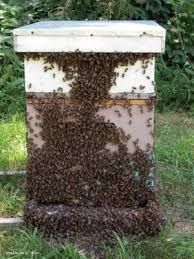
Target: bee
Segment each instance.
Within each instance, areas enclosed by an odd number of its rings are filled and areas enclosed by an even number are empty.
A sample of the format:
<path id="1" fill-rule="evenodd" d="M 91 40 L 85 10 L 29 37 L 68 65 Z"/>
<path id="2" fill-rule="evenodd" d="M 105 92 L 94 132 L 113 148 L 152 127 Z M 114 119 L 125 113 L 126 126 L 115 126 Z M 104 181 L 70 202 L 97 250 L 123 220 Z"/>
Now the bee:
<path id="1" fill-rule="evenodd" d="M 152 127 L 151 123 L 150 123 L 152 119 L 153 118 L 149 118 L 148 120 L 147 118 L 147 127 Z"/>
<path id="2" fill-rule="evenodd" d="M 31 128 L 29 128 L 29 132 L 32 133 L 35 131 Z"/>
<path id="3" fill-rule="evenodd" d="M 137 137 L 137 139 L 133 141 L 134 146 L 137 146 L 138 142 L 139 144 L 139 139 Z"/>
<path id="4" fill-rule="evenodd" d="M 142 115 L 144 112 L 143 106 L 139 106 L 140 112 Z"/>
<path id="5" fill-rule="evenodd" d="M 145 87 L 146 86 L 140 85 L 139 88 L 141 90 L 143 90 Z"/>
<path id="6" fill-rule="evenodd" d="M 146 146 L 147 150 L 150 150 L 152 147 L 150 143 L 147 143 Z"/>
<path id="7" fill-rule="evenodd" d="M 127 136 L 127 140 L 131 139 L 131 135 L 129 133 Z"/>
<path id="8" fill-rule="evenodd" d="M 62 86 L 61 88 L 60 86 L 57 90 L 62 92 L 63 90 Z"/>

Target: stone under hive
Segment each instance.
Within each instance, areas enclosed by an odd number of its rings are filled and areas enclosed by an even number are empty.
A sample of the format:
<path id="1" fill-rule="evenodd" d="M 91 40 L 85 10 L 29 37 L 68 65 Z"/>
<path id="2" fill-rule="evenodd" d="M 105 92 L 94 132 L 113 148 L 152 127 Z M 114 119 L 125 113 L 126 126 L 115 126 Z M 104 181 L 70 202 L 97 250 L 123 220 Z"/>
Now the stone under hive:
<path id="1" fill-rule="evenodd" d="M 118 234 L 141 233 L 151 235 L 159 231 L 161 224 L 161 214 L 156 192 L 154 160 L 154 116 L 155 84 L 154 77 L 155 59 L 159 53 L 164 52 L 165 38 L 165 30 L 153 21 L 48 21 L 24 26 L 14 30 L 15 51 L 23 56 L 25 69 L 25 85 L 27 97 L 27 138 L 28 156 L 26 194 L 27 199 L 24 211 L 24 219 L 26 224 L 35 226 L 49 234 L 69 236 L 79 233 L 84 234 L 96 233 L 102 236 L 115 230 Z"/>

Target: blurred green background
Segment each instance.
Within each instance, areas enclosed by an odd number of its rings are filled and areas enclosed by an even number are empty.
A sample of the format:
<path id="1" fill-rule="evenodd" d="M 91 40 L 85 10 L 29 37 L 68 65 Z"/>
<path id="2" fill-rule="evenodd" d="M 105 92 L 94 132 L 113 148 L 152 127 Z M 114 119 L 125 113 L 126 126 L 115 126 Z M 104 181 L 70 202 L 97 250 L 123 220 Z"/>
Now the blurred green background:
<path id="1" fill-rule="evenodd" d="M 22 25 L 31 23 L 42 20 L 75 20 L 86 19 L 91 20 L 106 19 L 113 20 L 118 19 L 131 20 L 155 20 L 167 29 L 166 50 L 165 54 L 158 58 L 157 64 L 156 75 L 157 91 L 160 100 L 157 105 L 159 111 L 169 110 L 194 111 L 194 11 L 194 0 L 114 0 L 110 1 L 100 0 L 60 0 L 56 1 L 52 0 L 34 0 L 30 1 L 22 0 L 0 0 L 0 118 L 7 117 L 16 113 L 24 112 L 24 101 L 25 99 L 23 75 L 23 65 L 13 50 L 13 44 L 12 29 Z"/>

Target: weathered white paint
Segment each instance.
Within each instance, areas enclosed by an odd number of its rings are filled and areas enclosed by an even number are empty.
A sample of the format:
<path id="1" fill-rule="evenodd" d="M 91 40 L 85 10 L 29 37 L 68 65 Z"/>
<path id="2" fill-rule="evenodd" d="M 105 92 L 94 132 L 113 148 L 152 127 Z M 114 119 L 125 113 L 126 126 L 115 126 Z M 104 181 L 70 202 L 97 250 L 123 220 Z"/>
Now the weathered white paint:
<path id="1" fill-rule="evenodd" d="M 23 171 L 16 170 L 18 171 L 0 171 L 0 176 L 22 176 L 26 174 L 26 171 L 22 170 Z"/>
<path id="2" fill-rule="evenodd" d="M 54 68 L 45 72 L 44 73 L 44 69 L 45 65 L 43 59 L 38 60 L 40 61 L 36 61 L 32 59 L 28 60 L 30 61 L 25 60 L 24 65 L 25 63 L 25 86 L 26 92 L 52 92 L 60 87 L 62 87 L 64 93 L 68 93 L 70 90 L 69 83 L 72 81 L 64 82 L 63 80 L 64 76 L 64 72 L 63 71 L 59 71 L 56 65 L 54 65 Z M 54 79 L 53 74 L 55 74 L 55 78 Z M 50 64 L 47 65 L 50 66 Z"/>
<path id="3" fill-rule="evenodd" d="M 116 85 L 113 85 L 110 90 L 110 93 L 113 94 L 125 92 L 130 93 L 134 91 L 134 93 L 142 93 L 140 94 L 154 93 L 154 76 L 155 58 L 151 59 L 150 60 L 147 67 L 145 70 L 145 73 L 143 73 L 142 63 L 143 62 L 138 60 L 134 65 L 125 66 L 121 66 L 116 69 L 116 72 L 119 72 L 119 76 L 116 79 Z M 125 74 L 124 72 L 126 68 L 128 68 L 127 72 Z M 145 88 L 143 89 L 142 90 L 140 86 L 144 86 Z M 124 73 L 124 77 L 122 77 L 123 73 Z"/>
<path id="4" fill-rule="evenodd" d="M 19 218 L 0 218 L 0 230 L 12 229 L 17 227 L 17 228 L 22 226 L 23 222 L 23 219 L 18 217 Z"/>
<path id="5" fill-rule="evenodd" d="M 156 23 L 152 21 L 45 21 L 21 27 L 13 31 L 14 37 L 14 47 L 17 52 L 73 52 L 78 49 L 83 52 L 116 52 L 157 53 L 164 52 L 165 40 L 165 29 L 160 26 Z"/>
<path id="6" fill-rule="evenodd" d="M 53 69 L 44 72 L 44 67 L 48 65 L 44 63 L 43 59 L 37 60 L 30 59 L 25 61 L 25 84 L 26 92 L 40 92 L 47 93 L 55 91 L 59 93 L 58 88 L 62 88 L 64 93 L 68 94 L 71 89 L 70 85 L 71 81 L 63 81 L 64 72 L 58 70 L 56 64 Z M 116 95 L 120 93 L 131 93 L 150 94 L 154 94 L 154 73 L 155 59 L 153 58 L 149 62 L 144 75 L 141 61 L 137 61 L 134 65 L 129 65 L 127 72 L 124 72 L 127 67 L 123 66 L 118 67 L 115 71 L 120 73 L 116 80 L 116 85 L 113 85 L 110 90 L 110 94 Z M 140 85 L 146 88 L 141 89 Z M 124 73 L 124 77 L 122 77 L 123 73 Z"/>
<path id="7" fill-rule="evenodd" d="M 150 37 L 146 36 L 142 37 L 120 37 L 120 36 L 113 38 L 114 37 L 98 36 L 94 37 L 72 36 L 16 36 L 14 39 L 14 47 L 16 52 L 74 52 L 78 50 L 82 52 L 122 52 L 145 53 L 159 53 L 164 51 L 164 47 L 160 37 Z"/>

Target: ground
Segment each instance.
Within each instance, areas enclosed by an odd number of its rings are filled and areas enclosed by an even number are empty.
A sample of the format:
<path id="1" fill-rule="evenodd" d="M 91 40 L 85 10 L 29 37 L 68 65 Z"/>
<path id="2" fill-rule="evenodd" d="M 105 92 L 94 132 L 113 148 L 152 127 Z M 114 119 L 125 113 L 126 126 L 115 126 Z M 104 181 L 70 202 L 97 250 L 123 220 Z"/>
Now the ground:
<path id="1" fill-rule="evenodd" d="M 109 247 L 105 244 L 101 244 L 106 254 L 103 258 L 122 259 L 135 258 L 165 258 L 194 258 L 194 167 L 193 163 L 194 159 L 194 118 L 187 114 L 181 113 L 170 112 L 156 115 L 156 144 L 155 144 L 157 164 L 157 177 L 159 184 L 159 192 L 161 201 L 161 205 L 167 218 L 167 224 L 158 236 L 152 238 L 130 237 L 123 239 L 114 234 L 117 242 L 116 247 Z M 35 230 L 28 230 L 24 228 L 14 230 L 0 231 L 0 258 L 92 258 L 92 255 L 87 256 L 85 252 L 75 248 L 70 245 L 54 245 L 50 242 L 45 241 L 39 232 Z M 12 170 L 25 169 L 26 159 L 25 136 L 25 124 L 22 115 L 16 115 L 10 119 L 0 121 L 0 170 Z M 7 176 L 1 177 L 0 188 L 0 217 L 17 216 L 22 216 L 22 210 L 24 199 L 24 182 L 23 177 Z"/>

